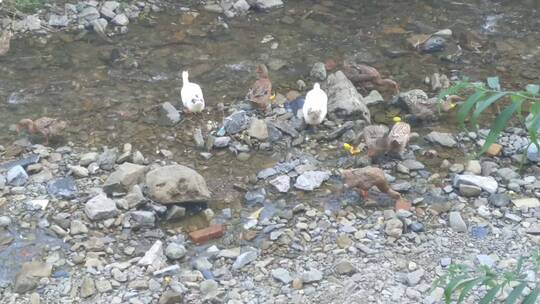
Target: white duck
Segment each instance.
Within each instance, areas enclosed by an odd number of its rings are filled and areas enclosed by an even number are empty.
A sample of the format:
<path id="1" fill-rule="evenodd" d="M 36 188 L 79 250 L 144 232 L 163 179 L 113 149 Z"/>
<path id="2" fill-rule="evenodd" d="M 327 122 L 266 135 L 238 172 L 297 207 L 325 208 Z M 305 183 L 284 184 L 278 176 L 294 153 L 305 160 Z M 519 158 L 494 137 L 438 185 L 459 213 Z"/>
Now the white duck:
<path id="1" fill-rule="evenodd" d="M 310 125 L 317 125 L 322 123 L 326 116 L 327 112 L 327 101 L 328 99 L 326 94 L 320 87 L 319 83 L 315 83 L 312 90 L 309 91 L 306 95 L 305 101 L 302 110 L 303 116 L 306 123 Z"/>
<path id="2" fill-rule="evenodd" d="M 193 113 L 200 112 L 204 110 L 205 104 L 203 94 L 201 89 L 199 85 L 195 83 L 190 82 L 188 78 L 190 76 L 186 70 L 182 72 L 183 85 L 181 91 L 181 97 L 184 108 L 184 112 Z"/>

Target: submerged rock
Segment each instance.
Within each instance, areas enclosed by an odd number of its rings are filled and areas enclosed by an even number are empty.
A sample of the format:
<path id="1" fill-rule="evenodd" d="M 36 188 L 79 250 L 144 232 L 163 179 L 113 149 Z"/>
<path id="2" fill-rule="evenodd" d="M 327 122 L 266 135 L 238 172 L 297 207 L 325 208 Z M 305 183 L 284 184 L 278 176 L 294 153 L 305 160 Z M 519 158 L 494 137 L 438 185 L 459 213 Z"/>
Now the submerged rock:
<path id="1" fill-rule="evenodd" d="M 211 196 L 204 178 L 199 173 L 192 169 L 181 165 L 169 165 L 152 170 L 146 174 L 146 184 L 148 188 L 148 193 L 153 200 L 162 204 L 189 203 L 205 202 L 209 200 Z"/>

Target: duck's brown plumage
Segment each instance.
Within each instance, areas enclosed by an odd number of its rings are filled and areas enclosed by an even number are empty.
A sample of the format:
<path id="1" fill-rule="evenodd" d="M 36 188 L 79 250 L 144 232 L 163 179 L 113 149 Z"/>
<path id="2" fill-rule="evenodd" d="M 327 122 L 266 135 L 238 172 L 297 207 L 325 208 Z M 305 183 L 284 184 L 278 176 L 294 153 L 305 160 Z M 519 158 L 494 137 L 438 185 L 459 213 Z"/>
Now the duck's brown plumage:
<path id="1" fill-rule="evenodd" d="M 34 134 L 42 134 L 46 139 L 45 143 L 48 144 L 49 137 L 60 135 L 61 132 L 66 128 L 67 124 L 65 121 L 59 120 L 55 118 L 46 117 L 42 117 L 35 120 L 27 119 L 22 119 L 17 125 L 18 130 L 26 129 L 29 133 Z"/>
<path id="2" fill-rule="evenodd" d="M 263 64 L 259 64 L 256 69 L 257 79 L 250 89 L 246 97 L 246 99 L 256 104 L 260 109 L 265 110 L 267 109 L 270 102 L 271 93 L 272 89 L 272 84 L 270 79 L 269 79 L 267 67 Z"/>
<path id="3" fill-rule="evenodd" d="M 344 180 L 346 187 L 351 188 L 358 192 L 362 196 L 367 196 L 367 192 L 374 186 L 378 188 L 381 192 L 386 193 L 392 197 L 392 198 L 397 200 L 401 198 L 400 194 L 392 189 L 387 181 L 383 170 L 379 168 L 375 167 L 368 166 L 368 167 L 345 170 L 341 173 Z"/>
<path id="4" fill-rule="evenodd" d="M 385 138 L 388 132 L 388 127 L 384 125 L 368 125 L 363 130 L 363 136 L 366 143 L 368 155 L 370 157 L 374 157 L 378 156 L 386 151 L 386 140 Z"/>
<path id="5" fill-rule="evenodd" d="M 389 133 L 387 137 L 387 143 L 388 151 L 393 155 L 402 155 L 408 143 L 410 138 L 411 128 L 409 124 L 404 122 L 397 122 L 392 128 Z"/>
<path id="6" fill-rule="evenodd" d="M 378 86 L 382 87 L 387 86 L 392 88 L 396 93 L 399 92 L 399 85 L 393 80 L 388 78 L 384 79 L 381 76 L 378 70 L 373 67 L 367 65 L 354 63 L 346 61 L 344 63 L 344 69 L 347 76 L 351 81 L 360 85 L 364 85 L 368 83 Z"/>

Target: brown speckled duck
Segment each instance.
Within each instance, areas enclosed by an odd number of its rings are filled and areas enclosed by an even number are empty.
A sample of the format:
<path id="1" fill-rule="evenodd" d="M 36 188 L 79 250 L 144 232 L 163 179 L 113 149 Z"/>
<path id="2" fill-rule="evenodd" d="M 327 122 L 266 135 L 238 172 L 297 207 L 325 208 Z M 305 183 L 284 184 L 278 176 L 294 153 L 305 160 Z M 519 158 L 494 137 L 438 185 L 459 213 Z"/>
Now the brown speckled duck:
<path id="1" fill-rule="evenodd" d="M 256 68 L 257 79 L 250 89 L 246 97 L 246 99 L 256 104 L 258 108 L 266 112 L 270 108 L 272 84 L 269 78 L 268 71 L 267 67 L 263 64 L 259 64 Z"/>
<path id="2" fill-rule="evenodd" d="M 358 192 L 364 199 L 368 199 L 368 190 L 374 186 L 378 188 L 381 192 L 386 193 L 396 200 L 401 199 L 401 195 L 391 188 L 382 169 L 375 167 L 368 166 L 368 167 L 345 170 L 341 173 L 345 183 L 344 188 L 351 188 Z"/>
<path id="3" fill-rule="evenodd" d="M 387 137 L 387 148 L 388 153 L 392 156 L 397 156 L 402 157 L 410 138 L 411 128 L 409 124 L 401 121 L 402 120 L 398 117 L 395 118 L 396 124 L 392 128 L 389 133 Z"/>
<path id="4" fill-rule="evenodd" d="M 16 126 L 17 127 L 17 131 L 19 134 L 21 130 L 27 130 L 31 134 L 42 134 L 45 138 L 44 145 L 48 145 L 50 137 L 57 136 L 66 128 L 67 124 L 66 122 L 53 118 L 46 117 L 42 117 L 35 120 L 27 119 L 23 119 L 18 122 Z"/>
<path id="5" fill-rule="evenodd" d="M 353 63 L 354 62 L 344 61 L 344 70 L 348 78 L 354 83 L 356 83 L 361 86 L 368 84 L 374 85 L 380 87 L 389 87 L 393 89 L 395 93 L 398 93 L 400 89 L 398 84 L 394 80 L 387 78 L 383 79 L 377 69 L 368 65 Z"/>

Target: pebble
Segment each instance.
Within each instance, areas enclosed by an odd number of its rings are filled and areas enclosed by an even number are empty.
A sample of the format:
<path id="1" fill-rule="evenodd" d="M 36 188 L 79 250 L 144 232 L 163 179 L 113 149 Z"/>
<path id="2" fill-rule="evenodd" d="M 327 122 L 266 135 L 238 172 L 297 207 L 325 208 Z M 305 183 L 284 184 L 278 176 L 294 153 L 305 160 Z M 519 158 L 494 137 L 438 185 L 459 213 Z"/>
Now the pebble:
<path id="1" fill-rule="evenodd" d="M 312 269 L 308 271 L 303 272 L 301 278 L 303 283 L 311 283 L 321 281 L 323 278 L 323 273 L 316 269 Z"/>
<path id="2" fill-rule="evenodd" d="M 275 268 L 277 269 L 273 269 L 271 272 L 272 277 L 279 281 L 280 281 L 285 284 L 289 284 L 292 280 L 292 278 L 290 275 L 289 271 L 283 268 Z"/>
<path id="3" fill-rule="evenodd" d="M 454 231 L 459 232 L 467 232 L 467 226 L 463 219 L 462 218 L 460 213 L 456 211 L 454 211 L 449 213 L 449 222 L 450 226 Z"/>
<path id="4" fill-rule="evenodd" d="M 186 249 L 183 245 L 175 243 L 169 243 L 166 248 L 165 250 L 165 254 L 169 259 L 173 260 L 177 260 L 183 258 L 186 254 Z"/>

